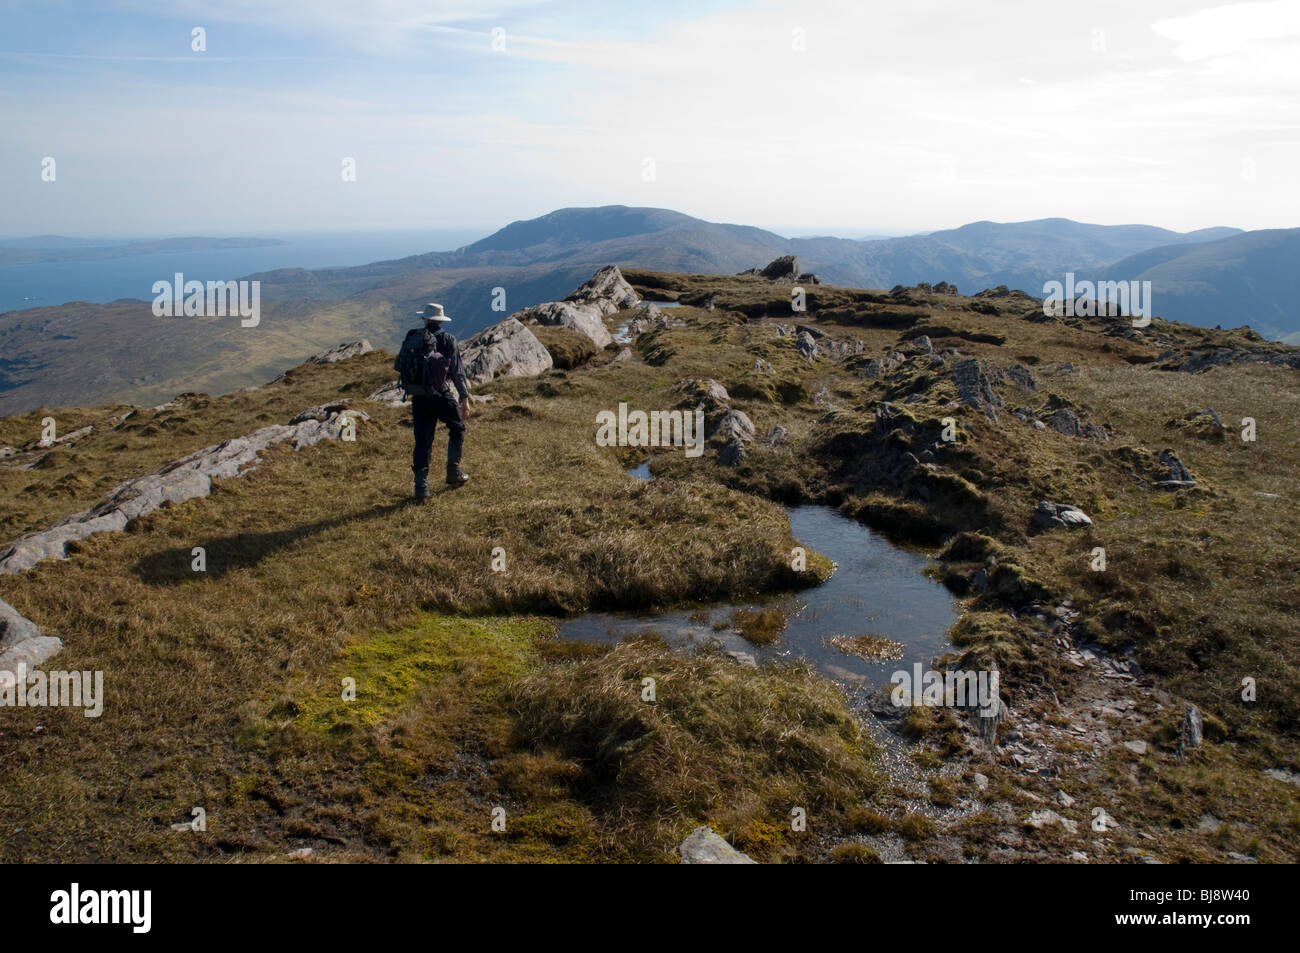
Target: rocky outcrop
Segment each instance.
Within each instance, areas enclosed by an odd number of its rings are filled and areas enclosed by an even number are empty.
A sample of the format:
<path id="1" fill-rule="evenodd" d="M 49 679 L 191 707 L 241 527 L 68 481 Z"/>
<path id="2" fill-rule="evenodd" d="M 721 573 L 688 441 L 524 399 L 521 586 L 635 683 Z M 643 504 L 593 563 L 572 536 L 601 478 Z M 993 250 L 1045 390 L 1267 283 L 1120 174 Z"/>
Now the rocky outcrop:
<path id="1" fill-rule="evenodd" d="M 565 326 L 587 337 L 601 350 L 614 341 L 603 321 L 603 312 L 594 304 L 582 304 L 565 301 L 544 303 L 520 311 L 513 316 L 524 323 L 534 322 L 546 326 Z"/>
<path id="2" fill-rule="evenodd" d="M 790 255 L 775 259 L 759 271 L 760 275 L 772 281 L 792 280 L 800 274 L 797 256 Z"/>
<path id="3" fill-rule="evenodd" d="M 990 378 L 982 364 L 973 357 L 955 363 L 952 367 L 952 378 L 956 386 L 959 399 L 964 403 L 985 413 L 994 423 L 998 422 L 996 408 L 1003 405 L 1002 398 L 993 390 Z"/>
<path id="4" fill-rule="evenodd" d="M 1215 367 L 1221 367 L 1244 363 L 1259 363 L 1300 369 L 1300 350 L 1280 351 L 1261 349 L 1229 348 L 1219 348 L 1211 351 L 1192 352 L 1168 351 L 1158 357 L 1158 366 L 1162 369 L 1188 373 L 1195 373 Z"/>
<path id="5" fill-rule="evenodd" d="M 746 854 L 735 849 L 723 838 L 706 826 L 699 826 L 678 846 L 682 864 L 752 864 L 756 862 Z"/>
<path id="6" fill-rule="evenodd" d="M 567 327 L 587 337 L 601 350 L 615 341 L 602 320 L 605 315 L 636 306 L 641 301 L 615 265 L 609 265 L 601 269 L 562 301 L 541 303 L 521 310 L 506 319 L 479 332 L 461 344 L 461 356 L 469 379 L 475 383 L 484 383 L 496 377 L 533 376 L 553 367 L 551 355 L 526 325 L 530 324 Z M 630 321 L 627 331 L 631 337 L 642 332 L 644 327 L 633 329 Z"/>
<path id="7" fill-rule="evenodd" d="M 165 502 L 177 502 L 210 495 L 213 479 L 242 477 L 259 463 L 261 453 L 273 445 L 291 441 L 296 451 L 328 439 L 340 439 L 348 417 L 369 420 L 365 413 L 346 409 L 347 400 L 312 407 L 295 416 L 289 425 L 273 425 L 198 451 L 118 486 L 105 500 L 90 509 L 68 517 L 48 529 L 22 537 L 0 553 L 0 573 L 10 574 L 25 571 L 44 559 L 67 559 L 67 544 L 98 533 L 122 531 L 129 522 L 158 508 Z M 41 634 L 37 626 L 0 599 L 0 671 L 15 671 L 20 662 L 35 668 L 62 648 L 61 639 Z"/>
<path id="8" fill-rule="evenodd" d="M 373 348 L 367 340 L 363 339 L 359 341 L 342 343 L 311 356 L 302 363 L 320 365 L 333 363 L 372 352 Z M 174 406 L 182 397 L 178 397 L 173 401 L 151 409 L 158 410 Z M 285 379 L 288 372 L 284 372 L 268 383 L 272 384 L 279 383 Z"/>
<path id="9" fill-rule="evenodd" d="M 1083 428 L 1077 415 L 1068 407 L 1058 407 L 1045 422 L 1048 428 L 1069 436 L 1083 437 Z"/>
<path id="10" fill-rule="evenodd" d="M 241 477 L 259 463 L 262 452 L 278 443 L 291 442 L 296 451 L 342 435 L 346 417 L 369 419 L 363 412 L 347 410 L 326 410 L 327 404 L 295 416 L 295 424 L 267 426 L 247 435 L 210 446 L 118 486 L 104 501 L 85 511 L 71 515 L 49 529 L 23 536 L 0 554 L 0 573 L 22 572 L 44 559 L 67 559 L 66 544 L 102 532 L 123 530 L 128 522 L 153 511 L 166 502 L 177 502 L 210 495 L 213 480 Z"/>
<path id="11" fill-rule="evenodd" d="M 590 279 L 565 298 L 566 302 L 593 306 L 603 315 L 636 306 L 640 300 L 636 293 L 626 281 L 616 265 L 609 265 L 602 268 Z"/>
<path id="12" fill-rule="evenodd" d="M 373 348 L 367 340 L 363 339 L 356 342 L 342 343 L 309 358 L 305 363 L 320 364 L 328 364 L 372 352 Z"/>
<path id="13" fill-rule="evenodd" d="M 818 343 L 812 334 L 807 330 L 799 330 L 796 340 L 796 347 L 801 356 L 808 360 L 810 363 L 814 361 L 818 353 Z"/>
<path id="14" fill-rule="evenodd" d="M 765 278 L 777 284 L 821 284 L 821 277 L 811 272 L 800 272 L 797 256 L 789 255 L 777 258 L 761 268 L 751 268 L 739 273 L 743 276 L 757 276 Z"/>
<path id="15" fill-rule="evenodd" d="M 1022 364 L 1017 364 L 1009 369 L 1008 376 L 1012 381 L 1025 390 L 1033 391 L 1037 390 L 1037 383 L 1032 374 L 1029 368 Z"/>
<path id="16" fill-rule="evenodd" d="M 510 317 L 477 333 L 461 344 L 461 358 L 468 379 L 474 383 L 484 383 L 496 377 L 535 376 L 553 367 L 551 355 L 532 333 L 516 318 Z"/>

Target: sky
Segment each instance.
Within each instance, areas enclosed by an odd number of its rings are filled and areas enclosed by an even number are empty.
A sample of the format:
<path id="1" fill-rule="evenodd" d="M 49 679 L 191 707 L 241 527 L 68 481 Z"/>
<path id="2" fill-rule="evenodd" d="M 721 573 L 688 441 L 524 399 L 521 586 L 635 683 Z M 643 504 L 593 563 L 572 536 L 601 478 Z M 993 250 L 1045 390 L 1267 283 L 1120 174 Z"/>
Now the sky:
<path id="1" fill-rule="evenodd" d="M 1148 223 L 1182 231 L 1223 224 L 1252 229 L 1300 225 L 1300 0 L 1219 4 L 1189 0 L 899 0 L 801 0 L 608 2 L 352 0 L 143 0 L 0 2 L 0 235 L 252 235 L 282 232 L 468 227 L 492 229 L 562 207 L 616 204 L 667 207 L 707 219 L 772 227 L 784 234 L 899 235 L 982 220 L 1014 221 L 1057 216 L 1104 224 Z"/>

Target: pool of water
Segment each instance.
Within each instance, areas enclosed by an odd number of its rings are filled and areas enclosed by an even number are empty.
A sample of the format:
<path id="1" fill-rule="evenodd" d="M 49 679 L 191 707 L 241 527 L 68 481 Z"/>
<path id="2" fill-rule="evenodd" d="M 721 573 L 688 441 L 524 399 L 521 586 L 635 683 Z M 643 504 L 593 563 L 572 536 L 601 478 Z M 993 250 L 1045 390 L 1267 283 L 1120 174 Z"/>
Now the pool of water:
<path id="1" fill-rule="evenodd" d="M 656 633 L 674 646 L 702 645 L 714 640 L 725 650 L 748 653 L 759 663 L 771 659 L 806 659 L 823 674 L 848 687 L 874 689 L 889 683 L 890 673 L 920 661 L 927 669 L 932 658 L 950 650 L 945 631 L 958 619 L 959 607 L 946 588 L 921 573 L 928 561 L 921 555 L 896 546 L 864 526 L 823 505 L 787 508 L 792 534 L 803 545 L 831 559 L 837 566 L 827 583 L 770 600 L 671 610 L 648 615 L 590 613 L 561 623 L 559 638 L 610 644 L 638 634 Z M 744 638 L 737 629 L 735 613 L 775 608 L 785 618 L 785 628 L 773 643 L 759 646 Z M 887 658 L 865 658 L 844 652 L 839 642 L 856 651 L 860 647 L 844 640 L 864 635 L 879 636 L 898 644 Z M 650 479 L 648 463 L 628 472 L 641 479 Z"/>
<path id="2" fill-rule="evenodd" d="M 612 335 L 615 342 L 622 344 L 627 344 L 631 342 L 631 336 L 629 328 L 631 318 L 620 323 Z M 658 301 L 643 299 L 641 304 L 652 305 L 660 309 L 667 309 L 681 306 L 681 302 Z M 643 478 L 649 479 L 648 474 Z"/>

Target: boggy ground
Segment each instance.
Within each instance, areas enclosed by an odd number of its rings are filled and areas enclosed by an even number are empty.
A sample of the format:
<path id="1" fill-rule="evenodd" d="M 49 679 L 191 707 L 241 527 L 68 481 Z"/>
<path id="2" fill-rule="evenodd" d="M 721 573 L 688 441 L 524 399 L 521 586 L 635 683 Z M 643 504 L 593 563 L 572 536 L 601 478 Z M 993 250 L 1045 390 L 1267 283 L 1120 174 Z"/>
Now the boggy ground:
<path id="1" fill-rule="evenodd" d="M 0 521 L 12 537 L 92 504 L 123 478 L 341 395 L 371 415 L 353 442 L 272 451 L 259 470 L 221 484 L 209 499 L 165 507 L 120 533 L 76 543 L 71 559 L 0 579 L 0 596 L 67 646 L 46 668 L 104 670 L 108 699 L 99 720 L 72 710 L 0 710 L 0 856 L 7 860 L 670 860 L 685 833 L 706 822 L 760 860 L 1294 860 L 1300 835 L 1295 785 L 1298 633 L 1294 523 L 1300 393 L 1293 369 L 1242 363 L 1193 374 L 1166 370 L 1173 350 L 1263 346 L 1247 332 L 1206 331 L 1158 322 L 1136 335 L 1119 319 L 1043 319 L 1036 302 L 1013 294 L 966 298 L 907 288 L 891 294 L 814 286 L 805 313 L 791 314 L 789 290 L 761 279 L 627 273 L 644 294 L 688 303 L 665 313 L 675 326 L 641 335 L 628 360 L 568 347 L 569 369 L 487 385 L 470 427 L 466 461 L 473 482 L 422 507 L 409 506 L 409 411 L 363 400 L 392 374 L 385 354 L 299 368 L 274 385 L 117 418 L 129 407 L 54 410 L 62 434 L 94 422 L 90 436 L 46 452 L 34 447 L 46 411 L 0 420 L 0 442 L 24 451 L 4 468 Z M 721 655 L 672 653 L 650 639 L 609 650 L 554 641 L 554 618 L 590 608 L 644 608 L 809 585 L 826 566 L 790 569 L 791 536 L 778 502 L 824 501 L 936 557 L 935 573 L 967 600 L 949 665 L 999 668 L 1009 712 L 990 747 L 958 712 L 882 706 L 864 725 L 835 686 L 799 667 L 746 668 Z M 682 379 L 717 379 L 758 428 L 740 466 L 656 452 L 648 485 L 623 474 L 645 451 L 596 447 L 595 415 L 620 403 L 666 410 L 686 401 Z M 1095 520 L 1086 531 L 1030 529 L 1038 500 L 1077 504 Z M 808 360 L 776 325 L 807 324 L 846 344 Z M 968 356 L 982 360 L 984 407 L 960 402 L 951 368 Z M 1172 448 L 1197 480 L 1195 488 L 1158 489 L 1161 449 Z M 1098 436 L 1072 436 L 1017 419 L 1022 406 L 1047 420 L 1064 407 Z M 1188 703 L 1205 713 L 1205 743 L 1179 755 L 1180 726 Z M 198 806 L 205 809 L 207 831 L 174 830 Z M 207 549 L 207 572 L 191 571 L 192 547 Z M 1215 408 L 1227 433 L 1191 415 Z M 1258 422 L 1254 443 L 1238 437 L 1245 416 Z M 1255 701 L 1242 700 L 1242 678 L 1255 679 Z M 1095 547 L 1105 547 L 1107 570 L 1093 571 Z M 806 831 L 791 830 L 793 809 L 806 812 Z M 924 333 L 939 358 L 910 342 Z"/>

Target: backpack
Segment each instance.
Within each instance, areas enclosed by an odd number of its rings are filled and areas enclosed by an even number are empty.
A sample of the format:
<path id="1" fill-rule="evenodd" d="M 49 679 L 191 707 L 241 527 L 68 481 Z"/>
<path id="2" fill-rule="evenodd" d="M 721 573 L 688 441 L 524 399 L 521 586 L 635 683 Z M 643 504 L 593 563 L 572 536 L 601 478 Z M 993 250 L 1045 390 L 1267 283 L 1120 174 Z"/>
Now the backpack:
<path id="1" fill-rule="evenodd" d="M 438 348 L 438 335 L 420 327 L 408 331 L 393 365 L 408 396 L 431 396 L 441 393 L 446 387 L 451 360 Z"/>

